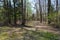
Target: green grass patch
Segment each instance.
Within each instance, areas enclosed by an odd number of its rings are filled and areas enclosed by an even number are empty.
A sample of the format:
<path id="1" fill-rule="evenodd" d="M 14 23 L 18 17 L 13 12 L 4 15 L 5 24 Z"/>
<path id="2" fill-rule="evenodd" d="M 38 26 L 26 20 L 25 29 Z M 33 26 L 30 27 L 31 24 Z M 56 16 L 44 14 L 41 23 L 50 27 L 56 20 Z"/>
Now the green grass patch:
<path id="1" fill-rule="evenodd" d="M 25 37 L 27 38 L 24 39 L 28 40 L 29 37 L 29 39 L 38 40 L 60 40 L 60 36 L 58 34 L 54 34 L 47 32 L 39 32 L 35 31 L 31 31 L 27 33 L 25 33 Z"/>

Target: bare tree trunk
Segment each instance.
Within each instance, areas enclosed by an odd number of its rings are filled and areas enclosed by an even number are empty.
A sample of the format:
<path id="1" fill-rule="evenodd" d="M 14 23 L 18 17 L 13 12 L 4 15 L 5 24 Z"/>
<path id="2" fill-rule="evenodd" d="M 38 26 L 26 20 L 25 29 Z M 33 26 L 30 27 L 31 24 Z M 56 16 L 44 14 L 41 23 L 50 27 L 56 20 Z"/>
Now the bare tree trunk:
<path id="1" fill-rule="evenodd" d="M 58 0 L 56 0 L 56 10 L 58 14 Z"/>
<path id="2" fill-rule="evenodd" d="M 38 6 L 37 8 L 37 3 L 35 4 L 36 10 L 36 16 L 38 22 L 39 17 Z"/>
<path id="3" fill-rule="evenodd" d="M 2 0 L 4 1 L 4 5 L 5 13 L 6 21 L 5 19 L 4 25 L 8 25 L 10 20 L 9 19 L 9 13 L 8 4 L 8 0 Z"/>
<path id="4" fill-rule="evenodd" d="M 56 0 L 56 14 L 60 15 L 58 13 L 58 0 Z M 59 24 L 59 15 L 57 21 Z"/>
<path id="5" fill-rule="evenodd" d="M 16 0 L 13 0 L 14 4 L 14 25 L 17 25 L 16 22 L 17 21 L 16 14 L 15 4 Z"/>
<path id="6" fill-rule="evenodd" d="M 40 21 L 42 24 L 42 9 L 41 5 L 40 0 L 39 0 L 39 4 L 40 16 Z"/>
<path id="7" fill-rule="evenodd" d="M 47 23 L 47 15 L 46 10 L 47 12 L 46 7 L 47 9 L 46 4 L 46 0 L 45 1 L 45 23 Z"/>
<path id="8" fill-rule="evenodd" d="M 49 16 L 51 9 L 50 11 L 51 7 L 51 0 L 48 0 L 48 16 Z M 48 17 L 48 24 L 52 23 L 51 22 Z"/>
<path id="9" fill-rule="evenodd" d="M 8 3 L 8 21 L 10 25 L 11 23 L 11 0 L 9 0 Z"/>
<path id="10" fill-rule="evenodd" d="M 25 17 L 26 9 L 26 0 L 21 0 L 22 4 L 22 25 L 25 25 L 26 21 Z"/>

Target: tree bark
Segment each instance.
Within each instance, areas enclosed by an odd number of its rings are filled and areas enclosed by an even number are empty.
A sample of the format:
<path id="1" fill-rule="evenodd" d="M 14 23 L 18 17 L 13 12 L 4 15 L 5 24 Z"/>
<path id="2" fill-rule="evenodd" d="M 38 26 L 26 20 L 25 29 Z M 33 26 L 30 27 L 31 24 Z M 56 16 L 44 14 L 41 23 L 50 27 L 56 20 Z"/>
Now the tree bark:
<path id="1" fill-rule="evenodd" d="M 50 12 L 51 10 L 50 11 L 51 7 L 51 0 L 48 0 L 48 16 L 49 17 Z M 48 19 L 48 24 L 52 23 L 51 22 L 49 19 L 48 17 Z"/>
<path id="2" fill-rule="evenodd" d="M 39 4 L 40 16 L 40 21 L 42 24 L 42 9 L 41 5 L 40 0 L 39 0 Z"/>
<path id="3" fill-rule="evenodd" d="M 15 10 L 16 7 L 15 6 L 16 0 L 13 0 L 14 4 L 14 25 L 18 25 L 16 23 L 17 20 L 16 15 L 16 8 Z"/>
<path id="4" fill-rule="evenodd" d="M 58 0 L 56 0 L 56 10 L 58 14 Z"/>
<path id="5" fill-rule="evenodd" d="M 26 9 L 26 0 L 21 0 L 22 4 L 22 24 L 20 25 L 25 25 L 26 21 L 25 17 Z"/>

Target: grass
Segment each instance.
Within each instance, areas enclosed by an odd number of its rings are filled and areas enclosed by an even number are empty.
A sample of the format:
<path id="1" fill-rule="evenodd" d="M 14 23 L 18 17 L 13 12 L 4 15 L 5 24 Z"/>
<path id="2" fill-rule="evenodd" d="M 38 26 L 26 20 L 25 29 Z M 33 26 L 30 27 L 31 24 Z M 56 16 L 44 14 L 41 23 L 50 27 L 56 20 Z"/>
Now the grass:
<path id="1" fill-rule="evenodd" d="M 54 34 L 47 32 L 43 32 L 39 31 L 41 32 L 31 31 L 33 32 L 29 33 L 33 38 L 33 39 L 38 40 L 59 40 L 60 36 L 56 34 Z"/>
<path id="2" fill-rule="evenodd" d="M 0 40 L 60 40 L 60 35 L 47 32 L 37 31 L 31 31 L 33 30 L 29 31 L 24 29 L 18 28 L 16 28 L 12 27 L 14 28 L 10 27 L 0 27 Z"/>

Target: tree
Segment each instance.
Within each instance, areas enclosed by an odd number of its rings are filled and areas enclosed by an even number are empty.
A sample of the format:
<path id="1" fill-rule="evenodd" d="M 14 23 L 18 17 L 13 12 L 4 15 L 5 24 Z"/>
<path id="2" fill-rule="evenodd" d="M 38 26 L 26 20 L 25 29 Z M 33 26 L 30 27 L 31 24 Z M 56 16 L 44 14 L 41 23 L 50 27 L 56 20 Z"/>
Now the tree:
<path id="1" fill-rule="evenodd" d="M 31 18 L 32 16 L 32 11 L 31 7 L 32 7 L 30 2 L 28 1 L 30 0 L 26 1 L 26 19 L 29 20 L 33 18 Z"/>
<path id="2" fill-rule="evenodd" d="M 39 7 L 38 2 L 37 0 L 35 4 L 36 12 L 36 16 L 38 22 L 39 19 L 39 10 L 38 5 Z"/>
<path id="3" fill-rule="evenodd" d="M 58 14 L 58 0 L 56 0 L 56 11 Z"/>
<path id="4" fill-rule="evenodd" d="M 8 25 L 11 24 L 11 16 L 10 18 L 11 14 L 11 10 L 12 8 L 11 4 L 11 0 L 3 0 L 4 4 L 3 6 L 4 8 L 5 19 L 6 19 L 4 23 Z"/>
<path id="5" fill-rule="evenodd" d="M 16 25 L 16 13 L 15 8 L 16 0 L 13 0 L 14 6 L 14 25 Z"/>
<path id="6" fill-rule="evenodd" d="M 25 17 L 26 9 L 26 0 L 21 0 L 22 6 L 22 24 L 20 25 L 25 25 L 26 21 Z"/>
<path id="7" fill-rule="evenodd" d="M 48 0 L 48 15 L 49 17 L 49 15 L 51 11 L 51 0 Z M 49 19 L 48 17 L 48 19 L 48 24 L 52 23 L 51 22 Z"/>
<path id="8" fill-rule="evenodd" d="M 56 0 L 56 11 L 59 16 L 58 12 L 58 0 Z M 58 23 L 59 21 L 59 17 L 58 18 Z"/>
<path id="9" fill-rule="evenodd" d="M 16 18 L 16 6 L 15 8 L 17 0 L 13 0 L 14 6 L 14 24 L 17 25 L 16 22 L 17 21 Z"/>
<path id="10" fill-rule="evenodd" d="M 8 21 L 10 20 L 6 17 L 8 17 L 8 0 L 3 0 L 4 4 L 3 6 L 4 8 L 4 12 L 6 19 L 4 23 L 5 24 L 9 25 L 8 24 L 9 22 Z"/>
<path id="11" fill-rule="evenodd" d="M 40 16 L 40 21 L 42 24 L 42 9 L 40 0 L 39 0 L 39 4 Z"/>
<path id="12" fill-rule="evenodd" d="M 11 4 L 11 0 L 9 0 L 8 3 L 8 21 L 10 25 L 11 23 L 11 11 L 12 7 Z"/>

